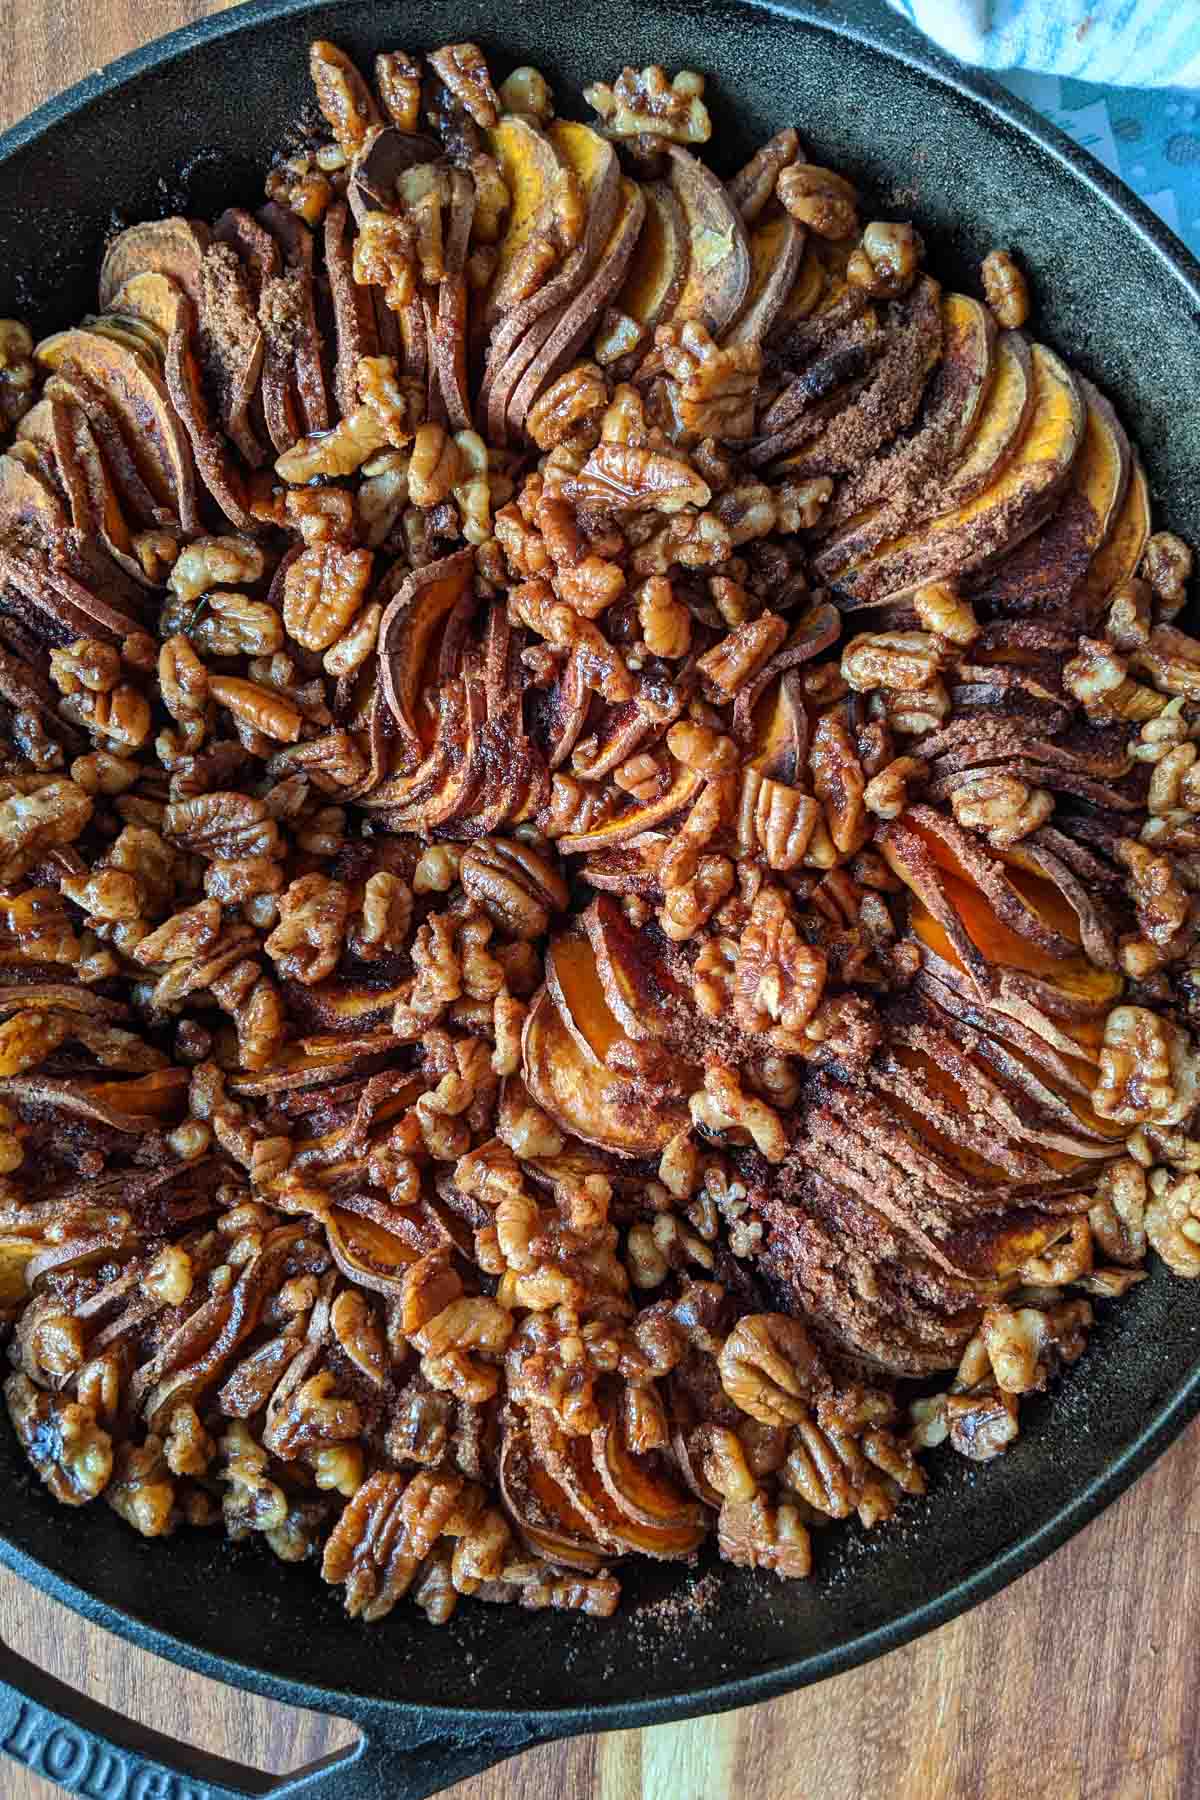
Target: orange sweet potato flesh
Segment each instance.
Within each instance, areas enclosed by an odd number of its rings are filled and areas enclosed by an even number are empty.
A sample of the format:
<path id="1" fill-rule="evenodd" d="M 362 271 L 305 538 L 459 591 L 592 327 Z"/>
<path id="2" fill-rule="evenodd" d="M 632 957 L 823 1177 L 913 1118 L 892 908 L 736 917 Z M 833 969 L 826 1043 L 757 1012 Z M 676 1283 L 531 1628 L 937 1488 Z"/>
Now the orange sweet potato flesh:
<path id="1" fill-rule="evenodd" d="M 488 146 L 499 166 L 510 195 L 510 210 L 488 296 L 487 315 L 491 322 L 503 317 L 547 279 L 560 255 L 568 253 L 582 232 L 586 209 L 578 177 L 558 146 L 534 121 L 522 115 L 508 114 L 487 133 Z M 544 244 L 554 253 L 539 279 L 530 280 L 529 259 Z"/>

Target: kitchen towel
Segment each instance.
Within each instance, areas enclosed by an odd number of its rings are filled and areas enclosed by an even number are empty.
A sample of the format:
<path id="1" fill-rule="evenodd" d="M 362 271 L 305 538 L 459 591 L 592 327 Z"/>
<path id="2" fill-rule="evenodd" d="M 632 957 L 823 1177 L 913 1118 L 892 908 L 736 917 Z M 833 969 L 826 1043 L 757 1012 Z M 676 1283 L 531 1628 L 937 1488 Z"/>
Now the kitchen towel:
<path id="1" fill-rule="evenodd" d="M 987 68 L 995 80 L 1043 114 L 1123 181 L 1200 256 L 1200 0 L 890 0 L 890 4 L 954 57 Z"/>

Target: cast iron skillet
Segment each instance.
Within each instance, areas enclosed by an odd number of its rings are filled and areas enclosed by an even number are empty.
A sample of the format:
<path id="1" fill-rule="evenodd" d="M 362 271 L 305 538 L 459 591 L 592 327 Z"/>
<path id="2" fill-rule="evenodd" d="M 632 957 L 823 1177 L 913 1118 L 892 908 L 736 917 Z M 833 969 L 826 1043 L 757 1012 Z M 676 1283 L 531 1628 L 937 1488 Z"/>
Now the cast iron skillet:
<path id="1" fill-rule="evenodd" d="M 793 1585 L 715 1564 L 705 1583 L 708 1603 L 683 1612 L 657 1604 L 692 1579 L 676 1568 L 633 1564 L 621 1613 L 609 1623 L 467 1604 L 440 1630 L 407 1610 L 377 1628 L 353 1624 L 315 1573 L 194 1533 L 165 1546 L 143 1543 L 103 1505 L 72 1513 L 46 1498 L 6 1428 L 0 1428 L 0 1559 L 87 1617 L 190 1668 L 283 1701 L 348 1717 L 363 1731 L 358 1749 L 281 1783 L 186 1749 L 118 1718 L 5 1650 L 0 1665 L 0 1746 L 92 1800 L 224 1800 L 263 1792 L 360 1800 L 415 1800 L 536 1742 L 598 1729 L 646 1724 L 756 1702 L 863 1662 L 949 1619 L 1033 1566 L 1128 1486 L 1200 1408 L 1200 1285 L 1175 1282 L 1161 1269 L 1103 1318 L 1087 1354 L 1053 1398 L 1025 1405 L 1018 1444 L 989 1469 L 935 1457 L 929 1497 L 868 1538 L 852 1526 L 820 1539 L 815 1580 Z M 1200 522 L 1200 267 L 1138 203 L 1052 128 L 943 60 L 869 1 L 779 9 L 751 0 L 604 0 L 575 14 L 556 0 L 422 0 L 420 5 L 263 0 L 173 34 L 55 100 L 0 140 L 0 309 L 56 327 L 92 309 L 100 248 L 115 206 L 130 219 L 178 210 L 209 216 L 234 199 L 254 203 L 266 154 L 307 96 L 306 42 L 321 34 L 358 54 L 478 37 L 500 75 L 519 61 L 539 65 L 563 94 L 630 61 L 705 70 L 727 169 L 783 123 L 796 123 L 811 150 L 864 183 L 874 208 L 915 217 L 935 245 L 938 273 L 965 281 L 992 244 L 1018 244 L 1035 276 L 1038 330 L 1111 393 L 1147 459 L 1161 520 L 1185 532 Z"/>

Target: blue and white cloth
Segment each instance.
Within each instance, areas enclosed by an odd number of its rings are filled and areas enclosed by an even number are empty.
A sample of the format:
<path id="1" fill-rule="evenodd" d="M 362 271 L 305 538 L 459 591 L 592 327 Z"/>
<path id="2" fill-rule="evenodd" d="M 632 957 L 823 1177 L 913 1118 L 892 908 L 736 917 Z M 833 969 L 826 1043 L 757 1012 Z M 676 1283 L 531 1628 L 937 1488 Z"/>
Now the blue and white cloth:
<path id="1" fill-rule="evenodd" d="M 890 0 L 890 4 L 945 50 L 962 61 L 986 68 L 1001 84 L 1044 115 L 1124 181 L 1195 253 L 1200 254 L 1200 0 Z"/>

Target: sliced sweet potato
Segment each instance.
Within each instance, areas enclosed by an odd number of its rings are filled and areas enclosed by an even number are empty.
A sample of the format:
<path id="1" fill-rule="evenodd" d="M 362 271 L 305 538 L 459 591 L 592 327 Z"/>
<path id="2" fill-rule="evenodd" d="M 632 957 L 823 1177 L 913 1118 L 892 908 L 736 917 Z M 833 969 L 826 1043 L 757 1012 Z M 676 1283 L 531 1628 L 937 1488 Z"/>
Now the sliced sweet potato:
<path id="1" fill-rule="evenodd" d="M 386 1058 L 395 1054 L 398 1042 L 390 1030 L 381 1030 L 348 1040 L 333 1034 L 306 1039 L 287 1046 L 278 1062 L 260 1072 L 232 1074 L 229 1079 L 229 1092 L 246 1097 L 262 1097 L 311 1088 L 322 1088 L 334 1083 L 374 1072 Z"/>
<path id="2" fill-rule="evenodd" d="M 618 1076 L 582 1050 L 561 1018 L 548 989 L 544 989 L 532 1005 L 523 1033 L 523 1072 L 525 1083 L 536 1102 L 564 1129 L 582 1140 L 621 1156 L 647 1156 L 659 1153 L 671 1137 L 686 1126 L 688 1115 L 686 1098 L 642 1079 L 632 1080 Z"/>
<path id="3" fill-rule="evenodd" d="M 222 428 L 251 468 L 259 468 L 266 458 L 254 413 L 264 356 L 264 338 L 258 319 L 258 286 L 236 246 L 218 241 L 205 254 L 201 267 L 201 298 L 197 352 L 216 405 Z"/>
<path id="4" fill-rule="evenodd" d="M 1094 556 L 1080 587 L 1077 602 L 1083 619 L 1091 623 L 1103 612 L 1106 601 L 1116 586 L 1136 573 L 1151 529 L 1149 490 L 1144 471 L 1136 453 L 1131 452 L 1130 471 L 1122 504 L 1113 520 L 1109 535 Z"/>
<path id="5" fill-rule="evenodd" d="M 974 498 L 883 547 L 872 556 L 835 577 L 839 601 L 844 608 L 882 603 L 918 581 L 974 573 L 1007 552 L 1034 530 L 1055 507 L 1069 479 L 1083 437 L 1085 410 L 1078 385 L 1068 368 L 1045 346 L 1035 345 L 1032 352 L 1035 393 L 1033 412 L 1016 456 L 1002 474 Z"/>
<path id="6" fill-rule="evenodd" d="M 546 983 L 563 1024 L 583 1054 L 604 1065 L 610 1051 L 625 1035 L 610 1008 L 598 974 L 595 953 L 588 936 L 581 931 L 569 931 L 559 935 L 547 947 L 545 958 Z"/>
<path id="7" fill-rule="evenodd" d="M 86 314 L 81 322 L 83 326 L 99 335 L 108 337 L 129 350 L 154 371 L 161 369 L 165 346 L 157 331 L 134 315 L 115 311 L 100 315 Z"/>
<path id="8" fill-rule="evenodd" d="M 64 534 L 68 524 L 67 515 L 52 482 L 39 471 L 32 458 L 29 464 L 14 454 L 2 454 L 0 458 L 0 534 L 36 546 L 45 547 Z M 38 403 L 43 407 L 53 403 L 43 402 Z"/>
<path id="9" fill-rule="evenodd" d="M 186 428 L 197 470 L 208 492 L 229 522 L 242 532 L 253 536 L 263 529 L 248 508 L 245 482 L 225 437 L 213 426 L 192 343 L 196 316 L 190 301 L 182 293 L 168 344 L 165 371 L 167 388 L 172 406 Z"/>
<path id="10" fill-rule="evenodd" d="M 508 431 L 516 436 L 523 431 L 526 418 L 540 391 L 570 365 L 590 334 L 597 312 L 625 272 L 641 229 L 645 203 L 637 184 L 622 179 L 618 216 L 597 264 L 576 297 L 539 318 L 530 331 L 538 338 L 536 351 L 512 393 L 507 412 Z M 523 355 L 526 339 L 515 354 Z"/>
<path id="11" fill-rule="evenodd" d="M 511 1407 L 505 1417 L 499 1460 L 498 1479 L 505 1508 L 523 1538 L 536 1553 L 566 1567 L 595 1574 L 614 1553 L 593 1539 L 587 1518 L 575 1507 L 564 1489 L 555 1482 L 534 1454 L 528 1427 Z M 23 1285 L 16 1296 L 23 1297 Z"/>
<path id="12" fill-rule="evenodd" d="M 120 233 L 109 245 L 103 258 L 99 282 L 99 304 L 104 311 L 111 311 L 117 291 L 132 277 L 147 272 L 167 275 L 186 292 L 197 307 L 201 304 L 200 270 L 204 253 L 211 241 L 210 229 L 203 222 L 172 217 L 165 219 L 137 224 Z"/>
<path id="13" fill-rule="evenodd" d="M 789 214 L 782 213 L 762 219 L 751 231 L 749 241 L 751 264 L 750 286 L 745 301 L 723 340 L 726 344 L 761 343 L 767 338 L 794 288 L 804 254 L 806 232 Z"/>
<path id="14" fill-rule="evenodd" d="M 931 379 L 916 429 L 842 479 L 822 515 L 821 530 L 829 539 L 828 554 L 832 568 L 844 565 L 847 545 L 859 556 L 903 527 L 920 508 L 925 489 L 955 467 L 977 426 L 992 379 L 998 332 L 989 309 L 967 295 L 949 294 L 942 298 L 943 351 L 941 361 Z"/>
<path id="15" fill-rule="evenodd" d="M 35 349 L 35 359 L 44 370 L 80 375 L 100 393 L 115 419 L 137 471 L 157 503 L 168 508 L 186 532 L 200 529 L 196 503 L 195 470 L 190 446 L 162 380 L 133 355 L 115 342 L 84 330 L 70 329 L 43 340 Z"/>
<path id="16" fill-rule="evenodd" d="M 525 301 L 551 273 L 555 262 L 573 249 L 584 223 L 584 205 L 578 177 L 556 143 L 526 115 L 508 114 L 486 133 L 488 147 L 497 162 L 510 195 L 509 218 L 498 248 L 498 260 L 487 298 L 487 318 L 491 323 L 503 317 L 514 306 Z"/>
<path id="17" fill-rule="evenodd" d="M 725 188 L 705 165 L 680 145 L 668 143 L 663 146 L 669 161 L 668 178 L 681 211 L 689 248 L 688 271 L 678 297 L 664 317 L 672 321 L 700 320 L 718 338 L 738 315 L 750 290 L 751 258 L 744 225 Z"/>
<path id="18" fill-rule="evenodd" d="M 468 430 L 472 423 L 469 386 L 467 344 L 469 321 L 469 292 L 465 269 L 475 205 L 475 187 L 468 174 L 456 169 L 450 173 L 449 227 L 444 242 L 445 277 L 439 285 L 437 315 L 434 331 L 433 355 L 445 410 L 452 430 Z"/>
<path id="19" fill-rule="evenodd" d="M 215 222 L 213 234 L 216 241 L 227 245 L 238 254 L 250 282 L 252 299 L 257 307 L 265 280 L 280 273 L 282 261 L 279 245 L 269 231 L 248 212 L 240 208 L 228 208 Z"/>
<path id="20" fill-rule="evenodd" d="M 682 291 L 687 275 L 690 252 L 685 218 L 669 182 L 658 180 L 641 184 L 646 207 L 642 227 L 625 277 L 608 313 L 602 319 L 595 346 L 597 359 L 622 375 L 648 342 L 657 324 L 670 314 Z"/>
<path id="21" fill-rule="evenodd" d="M 801 262 L 791 289 L 776 317 L 775 329 L 778 333 L 791 325 L 803 322 L 814 312 L 826 287 L 827 275 L 819 254 L 810 238 L 806 244 Z"/>
<path id="22" fill-rule="evenodd" d="M 586 221 L 579 242 L 549 277 L 493 324 L 488 342 L 487 361 L 477 403 L 480 417 L 503 432 L 509 397 L 537 347 L 537 338 L 531 338 L 525 355 L 517 354 L 534 322 L 574 298 L 604 253 L 620 206 L 620 172 L 613 146 L 592 128 L 565 120 L 547 127 L 547 136 L 564 164 L 574 173 L 586 210 Z"/>
<path id="23" fill-rule="evenodd" d="M 93 636 L 119 645 L 132 633 L 144 629 L 141 621 L 117 610 L 39 551 L 13 543 L 0 545 L 0 580 L 9 585 L 58 625 L 77 637 Z"/>
<path id="24" fill-rule="evenodd" d="M 592 1459 L 606 1492 L 620 1513 L 636 1527 L 676 1535 L 683 1541 L 690 1535 L 696 1548 L 708 1531 L 704 1508 L 688 1498 L 659 1462 L 631 1451 L 625 1442 L 615 1406 L 603 1425 L 591 1434 Z"/>
<path id="25" fill-rule="evenodd" d="M 363 1034 L 390 1026 L 395 1007 L 407 991 L 407 984 L 379 987 L 369 985 L 365 982 L 332 978 L 327 981 L 310 986 L 295 982 L 285 983 L 284 992 L 289 1014 L 301 1025 L 332 1034 L 349 1036 L 357 1041 Z"/>
<path id="26" fill-rule="evenodd" d="M 378 641 L 382 691 L 396 721 L 402 748 L 401 768 L 414 769 L 425 753 L 415 718 L 416 701 L 422 689 L 427 661 L 439 630 L 469 588 L 474 572 L 474 551 L 468 548 L 414 572 L 404 582 L 382 617 Z"/>
<path id="27" fill-rule="evenodd" d="M 329 206 L 324 223 L 324 253 L 336 334 L 336 358 L 334 378 L 334 396 L 342 417 L 348 416 L 359 404 L 354 370 L 360 358 L 378 353 L 376 322 L 371 290 L 354 282 L 348 229 L 349 211 L 344 201 Z"/>
<path id="28" fill-rule="evenodd" d="M 1054 516 L 1019 547 L 979 589 L 975 598 L 982 610 L 1011 617 L 1031 613 L 1045 618 L 1069 606 L 1096 555 L 1110 537 L 1124 501 L 1132 464 L 1129 442 L 1109 402 L 1089 382 L 1079 378 L 1086 410 L 1084 435 L 1063 500 Z"/>
<path id="29" fill-rule="evenodd" d="M 695 796 L 701 784 L 701 777 L 681 766 L 676 768 L 672 782 L 666 793 L 653 801 L 632 807 L 588 831 L 563 837 L 557 840 L 557 849 L 564 855 L 607 849 L 626 844 L 640 833 L 660 824 L 685 808 Z"/>
<path id="30" fill-rule="evenodd" d="M 692 1555 L 707 1533 L 707 1524 L 694 1522 L 688 1504 L 682 1500 L 679 1518 L 650 1524 L 633 1518 L 628 1510 L 617 1503 L 598 1469 L 590 1439 L 562 1434 L 546 1408 L 536 1408 L 531 1418 L 535 1448 L 554 1480 L 562 1486 L 580 1513 L 587 1519 L 590 1530 L 600 1541 L 656 1558 L 675 1559 Z"/>
<path id="31" fill-rule="evenodd" d="M 151 586 L 132 551 L 131 536 L 114 487 L 85 414 L 78 406 L 53 398 L 43 398 L 18 427 L 18 439 L 36 436 L 53 459 L 58 483 L 66 498 L 72 526 L 88 541 L 99 544 L 117 566 L 138 585 Z"/>
<path id="32" fill-rule="evenodd" d="M 593 950 L 596 972 L 612 1015 L 619 1028 L 632 1040 L 681 1041 L 695 1027 L 689 990 L 672 969 L 663 950 L 655 954 L 647 933 L 633 929 L 620 906 L 608 895 L 600 893 L 584 912 L 581 922 Z"/>
<path id="33" fill-rule="evenodd" d="M 889 307 L 881 351 L 872 361 L 869 376 L 844 405 L 834 407 L 818 432 L 801 449 L 787 458 L 786 469 L 792 478 L 805 479 L 825 474 L 838 476 L 859 466 L 863 460 L 907 430 L 916 416 L 927 382 L 942 355 L 943 328 L 940 285 L 923 276 L 903 300 Z M 749 460 L 760 467 L 773 459 L 772 438 L 751 451 Z"/>
<path id="34" fill-rule="evenodd" d="M 258 211 L 258 222 L 278 243 L 287 273 L 277 279 L 283 284 L 265 283 L 259 316 L 267 339 L 266 357 L 285 366 L 305 435 L 326 431 L 331 423 L 321 359 L 321 339 L 316 320 L 313 276 L 314 250 L 312 233 L 297 216 L 271 201 Z M 268 306 L 268 289 L 272 297 Z"/>
<path id="35" fill-rule="evenodd" d="M 158 340 L 160 362 L 165 355 L 166 345 L 175 321 L 182 288 L 169 276 L 157 271 L 145 271 L 124 282 L 113 298 L 113 309 L 116 314 L 125 314 L 139 320 L 154 331 Z"/>

